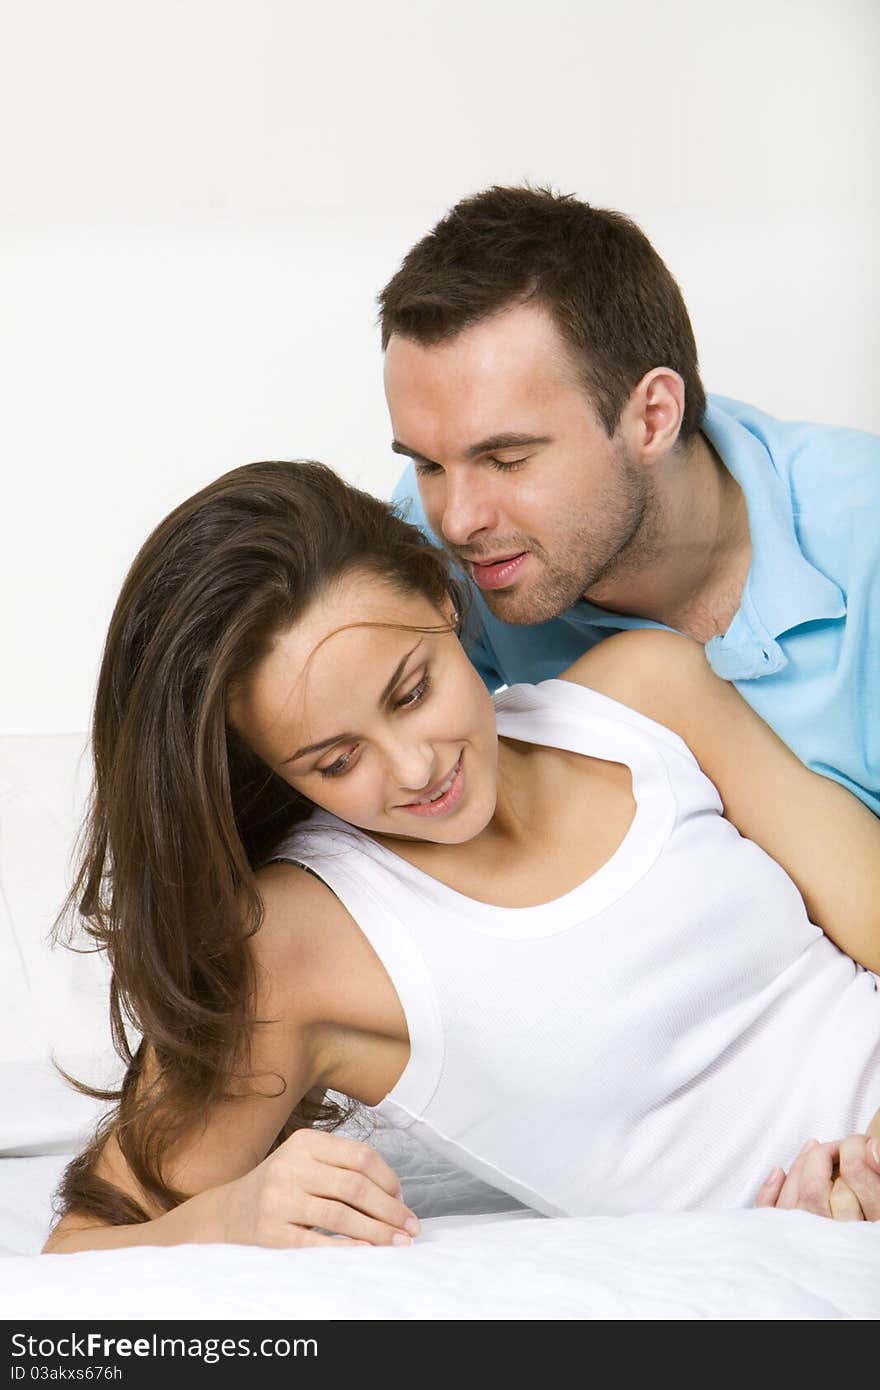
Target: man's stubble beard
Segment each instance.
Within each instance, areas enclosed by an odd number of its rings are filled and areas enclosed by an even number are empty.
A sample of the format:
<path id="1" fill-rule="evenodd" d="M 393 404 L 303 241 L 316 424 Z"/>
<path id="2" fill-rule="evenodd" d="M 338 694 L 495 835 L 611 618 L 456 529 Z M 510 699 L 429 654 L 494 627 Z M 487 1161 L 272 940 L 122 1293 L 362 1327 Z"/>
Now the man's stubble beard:
<path id="1" fill-rule="evenodd" d="M 603 595 L 631 575 L 642 574 L 659 554 L 660 523 L 658 502 L 650 473 L 630 461 L 622 445 L 616 452 L 618 467 L 609 487 L 594 508 L 597 517 L 611 518 L 613 524 L 599 537 L 584 524 L 564 541 L 565 556 L 554 559 L 540 543 L 523 535 L 514 542 L 530 552 L 538 562 L 538 574 L 526 589 L 515 585 L 508 590 L 480 591 L 493 615 L 513 625 L 536 625 L 561 615 L 589 593 L 591 601 L 601 605 Z"/>

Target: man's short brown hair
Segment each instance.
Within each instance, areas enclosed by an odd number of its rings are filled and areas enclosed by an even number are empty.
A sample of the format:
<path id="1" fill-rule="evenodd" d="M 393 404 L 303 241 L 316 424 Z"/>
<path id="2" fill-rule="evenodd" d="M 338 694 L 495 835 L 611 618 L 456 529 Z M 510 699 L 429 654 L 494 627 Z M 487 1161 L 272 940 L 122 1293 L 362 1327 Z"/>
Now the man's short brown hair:
<path id="1" fill-rule="evenodd" d="M 620 212 L 595 208 L 571 195 L 540 188 L 495 186 L 459 202 L 410 252 L 378 297 L 383 350 L 394 332 L 426 345 L 438 343 L 514 304 L 528 301 L 546 307 L 569 348 L 605 429 L 613 436 L 628 396 L 645 373 L 655 367 L 670 367 L 685 380 L 685 402 L 680 437 L 684 441 L 699 429 L 706 406 L 691 323 L 678 285 L 640 228 Z"/>

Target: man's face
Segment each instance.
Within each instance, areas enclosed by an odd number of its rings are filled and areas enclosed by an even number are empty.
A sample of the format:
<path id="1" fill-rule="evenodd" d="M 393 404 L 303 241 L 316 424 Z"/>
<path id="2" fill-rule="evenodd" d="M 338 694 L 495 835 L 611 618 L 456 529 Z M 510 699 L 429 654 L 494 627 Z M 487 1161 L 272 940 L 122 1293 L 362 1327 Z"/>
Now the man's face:
<path id="1" fill-rule="evenodd" d="M 623 429 L 609 438 L 578 378 L 566 347 L 547 311 L 534 305 L 516 305 L 438 345 L 424 346 L 394 333 L 389 341 L 385 363 L 385 384 L 397 451 L 413 457 L 426 519 L 465 572 L 472 575 L 492 611 L 504 621 L 522 624 L 538 623 L 567 610 L 580 596 L 634 564 L 651 499 L 650 477 L 628 445 Z"/>

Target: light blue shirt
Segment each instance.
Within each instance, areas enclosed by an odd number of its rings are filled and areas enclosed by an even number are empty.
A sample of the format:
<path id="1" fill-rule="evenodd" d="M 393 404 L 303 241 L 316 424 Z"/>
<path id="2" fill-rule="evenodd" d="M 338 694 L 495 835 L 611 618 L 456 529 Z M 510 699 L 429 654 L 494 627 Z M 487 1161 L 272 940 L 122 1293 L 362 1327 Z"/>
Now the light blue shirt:
<path id="1" fill-rule="evenodd" d="M 704 644 L 708 661 L 717 674 L 734 684 L 747 701 L 809 767 L 844 784 L 880 815 L 880 437 L 848 429 L 777 420 L 747 404 L 712 395 L 701 429 L 746 495 L 753 556 L 739 607 L 727 631 Z M 469 656 L 489 688 L 553 678 L 604 637 L 628 628 L 665 626 L 648 619 L 611 613 L 582 600 L 560 616 L 538 625 L 510 625 L 492 615 L 476 586 L 471 584 L 474 602 Z M 413 465 L 408 465 L 393 496 L 399 511 L 435 541 L 422 510 Z"/>

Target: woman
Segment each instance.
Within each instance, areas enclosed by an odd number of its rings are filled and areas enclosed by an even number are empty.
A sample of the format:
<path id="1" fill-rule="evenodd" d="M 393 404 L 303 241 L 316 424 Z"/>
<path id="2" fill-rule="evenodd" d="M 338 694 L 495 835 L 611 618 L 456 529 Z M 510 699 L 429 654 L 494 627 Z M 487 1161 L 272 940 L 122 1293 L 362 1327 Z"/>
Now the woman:
<path id="1" fill-rule="evenodd" d="M 116 1107 L 66 1173 L 48 1252 L 204 1240 L 285 1246 L 408 1243 L 419 1228 L 392 1170 L 369 1145 L 331 1132 L 349 1111 L 328 1090 L 414 1129 L 465 1166 L 548 1214 L 758 1204 L 807 1205 L 834 1216 L 869 1217 L 876 1173 L 865 1129 L 880 1095 L 880 920 L 880 824 L 839 785 L 808 772 L 728 685 L 713 677 L 697 644 L 664 632 L 633 632 L 603 641 L 560 679 L 488 695 L 455 635 L 463 603 L 441 554 L 383 505 L 314 463 L 261 463 L 231 472 L 179 507 L 147 541 L 127 577 L 110 625 L 94 714 L 95 788 L 81 868 L 71 899 L 112 962 L 112 1032 L 129 1065 Z M 811 1130 L 848 1137 L 794 1155 Z M 127 1051 L 126 1019 L 144 1035 L 134 1055 Z"/>

